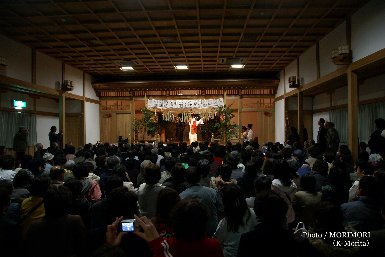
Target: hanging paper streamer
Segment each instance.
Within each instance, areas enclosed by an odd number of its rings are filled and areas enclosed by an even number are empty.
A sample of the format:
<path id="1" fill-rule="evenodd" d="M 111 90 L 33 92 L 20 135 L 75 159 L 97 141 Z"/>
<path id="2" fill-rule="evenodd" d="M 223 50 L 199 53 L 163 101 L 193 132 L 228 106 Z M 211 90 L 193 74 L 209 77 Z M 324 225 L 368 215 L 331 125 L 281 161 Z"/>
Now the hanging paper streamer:
<path id="1" fill-rule="evenodd" d="M 222 98 L 218 98 L 216 99 L 198 99 L 192 100 L 194 99 L 188 100 L 176 100 L 154 99 L 148 99 L 147 104 L 147 108 L 160 109 L 197 109 L 212 108 L 223 107 L 224 105 L 224 99 Z"/>

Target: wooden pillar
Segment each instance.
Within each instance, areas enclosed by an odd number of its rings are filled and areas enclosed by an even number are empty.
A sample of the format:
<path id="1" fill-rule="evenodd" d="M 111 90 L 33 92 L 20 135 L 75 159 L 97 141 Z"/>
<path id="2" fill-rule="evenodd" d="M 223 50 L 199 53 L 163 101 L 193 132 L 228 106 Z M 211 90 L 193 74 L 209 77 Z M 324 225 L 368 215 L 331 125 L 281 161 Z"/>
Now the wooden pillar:
<path id="1" fill-rule="evenodd" d="M 58 130 L 62 133 L 62 138 L 60 148 L 63 148 L 66 141 L 65 118 L 66 114 L 65 97 L 65 91 L 64 93 L 61 89 L 60 91 L 59 98 L 59 126 Z M 64 82 L 65 78 L 65 64 L 63 61 L 62 66 L 62 79 L 61 84 Z"/>
<path id="2" fill-rule="evenodd" d="M 319 79 L 320 77 L 320 54 L 319 56 L 320 51 L 319 42 L 317 42 L 316 45 L 316 71 L 317 73 L 316 78 Z"/>
<path id="3" fill-rule="evenodd" d="M 303 143 L 303 132 L 304 126 L 303 109 L 303 92 L 298 91 L 297 100 L 297 123 L 298 133 L 300 137 L 300 142 Z"/>
<path id="4" fill-rule="evenodd" d="M 31 51 L 31 59 L 32 57 L 31 66 L 31 83 L 36 84 L 36 51 L 37 50 L 33 49 Z"/>
<path id="5" fill-rule="evenodd" d="M 243 143 L 242 128 L 242 124 L 241 113 L 242 105 L 241 96 L 242 98 L 241 94 L 241 90 L 239 90 L 238 99 L 238 119 L 239 135 L 239 142 L 242 143 Z"/>
<path id="6" fill-rule="evenodd" d="M 134 127 L 136 124 L 136 122 L 134 124 L 133 121 L 136 121 L 135 109 L 135 103 L 134 96 L 132 96 L 131 101 L 131 109 L 130 107 L 131 114 L 131 118 L 132 124 L 130 133 L 131 137 L 130 135 L 130 141 L 129 143 L 135 142 L 136 141 L 136 137 Z"/>
<path id="7" fill-rule="evenodd" d="M 65 113 L 66 115 L 65 106 L 65 95 L 62 93 L 60 93 L 59 98 L 59 126 L 58 130 L 63 133 L 62 135 L 62 139 L 60 147 L 61 149 L 62 147 L 63 149 L 66 138 L 65 121 Z"/>
<path id="8" fill-rule="evenodd" d="M 350 67 L 347 72 L 348 80 L 348 146 L 352 153 L 353 160 L 355 161 L 358 156 L 358 121 L 357 123 L 358 117 L 358 106 L 359 102 L 358 95 L 358 89 L 357 74 L 353 72 Z"/>
<path id="9" fill-rule="evenodd" d="M 86 79 L 86 73 L 83 72 L 83 76 L 82 81 L 83 85 L 83 97 L 81 109 L 82 115 L 82 123 L 81 123 L 83 128 L 82 129 L 81 133 L 83 133 L 82 138 L 83 144 L 84 146 L 87 142 L 86 135 L 87 131 L 86 120 L 86 107 L 85 109 L 86 102 L 86 98 L 85 94 L 86 90 L 85 91 Z"/>

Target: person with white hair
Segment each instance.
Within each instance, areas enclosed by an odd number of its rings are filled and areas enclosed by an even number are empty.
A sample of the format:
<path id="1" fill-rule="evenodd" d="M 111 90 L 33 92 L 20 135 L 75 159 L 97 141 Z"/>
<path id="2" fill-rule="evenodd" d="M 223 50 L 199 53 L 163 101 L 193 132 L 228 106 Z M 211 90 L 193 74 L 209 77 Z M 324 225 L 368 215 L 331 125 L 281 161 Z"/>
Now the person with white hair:
<path id="1" fill-rule="evenodd" d="M 43 158 L 44 152 L 44 147 L 42 143 L 37 143 L 35 146 L 34 158 Z"/>

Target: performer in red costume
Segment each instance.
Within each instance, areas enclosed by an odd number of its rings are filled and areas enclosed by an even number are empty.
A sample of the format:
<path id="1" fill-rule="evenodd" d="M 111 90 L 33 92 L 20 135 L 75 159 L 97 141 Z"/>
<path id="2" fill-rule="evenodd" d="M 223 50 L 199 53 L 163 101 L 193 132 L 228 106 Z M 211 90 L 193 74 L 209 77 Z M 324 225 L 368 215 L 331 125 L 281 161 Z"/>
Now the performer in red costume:
<path id="1" fill-rule="evenodd" d="M 202 119 L 201 119 L 197 121 L 195 117 L 193 117 L 189 119 L 189 127 L 190 125 L 189 138 L 190 144 L 197 141 L 197 126 L 201 124 L 204 124 Z"/>

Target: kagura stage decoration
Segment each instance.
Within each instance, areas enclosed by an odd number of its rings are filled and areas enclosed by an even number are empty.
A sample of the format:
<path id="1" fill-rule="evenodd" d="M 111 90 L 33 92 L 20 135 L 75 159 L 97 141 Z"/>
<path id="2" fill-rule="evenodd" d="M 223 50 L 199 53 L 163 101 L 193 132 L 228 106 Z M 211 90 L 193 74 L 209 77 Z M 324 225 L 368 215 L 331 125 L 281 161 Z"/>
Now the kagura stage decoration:
<path id="1" fill-rule="evenodd" d="M 223 98 L 220 98 L 216 99 L 210 99 L 180 100 L 170 100 L 148 99 L 147 104 L 147 108 L 150 109 L 203 109 L 212 108 L 223 107 L 224 105 L 224 100 Z"/>
<path id="2" fill-rule="evenodd" d="M 188 125 L 188 121 L 193 117 L 198 118 L 203 120 L 205 125 L 200 127 L 200 134 L 203 140 L 207 140 L 213 137 L 220 138 L 224 143 L 228 139 L 232 138 L 237 135 L 238 131 L 237 125 L 230 121 L 234 116 L 233 112 L 234 110 L 226 106 L 223 98 L 207 99 L 179 99 L 175 100 L 157 99 L 147 99 L 146 107 L 141 110 L 142 114 L 142 118 L 134 121 L 135 135 L 144 130 L 147 134 L 156 138 L 158 135 L 164 135 L 164 141 L 173 138 L 173 140 L 183 141 L 183 132 Z"/>
<path id="3" fill-rule="evenodd" d="M 157 116 L 157 113 L 161 113 L 163 121 L 176 122 L 187 122 L 191 117 L 195 115 L 199 115 L 203 120 L 207 120 L 214 119 L 217 113 L 217 108 L 224 107 L 224 98 L 218 98 L 216 99 L 182 99 L 176 100 L 154 99 L 148 99 L 147 104 L 147 109 L 154 112 L 154 116 Z"/>

